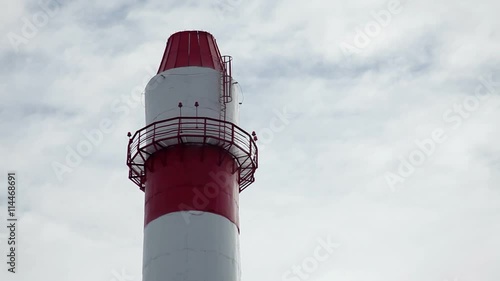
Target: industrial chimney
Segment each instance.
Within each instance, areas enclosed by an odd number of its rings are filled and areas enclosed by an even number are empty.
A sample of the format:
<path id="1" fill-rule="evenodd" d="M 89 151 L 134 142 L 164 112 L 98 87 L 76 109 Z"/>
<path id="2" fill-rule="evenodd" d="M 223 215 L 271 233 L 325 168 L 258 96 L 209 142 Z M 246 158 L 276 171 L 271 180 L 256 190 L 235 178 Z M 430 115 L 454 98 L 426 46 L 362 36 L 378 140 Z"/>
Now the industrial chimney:
<path id="1" fill-rule="evenodd" d="M 145 91 L 146 126 L 129 137 L 127 164 L 129 168 L 129 177 L 145 194 L 144 246 L 143 261 L 143 281 L 240 281 L 239 240 L 239 194 L 254 181 L 254 174 L 258 164 L 258 157 L 255 133 L 250 134 L 239 127 L 239 105 L 234 86 L 236 82 L 232 78 L 232 57 L 221 56 L 214 37 L 205 31 L 184 31 L 173 34 L 169 39 L 157 75 L 150 80 Z"/>

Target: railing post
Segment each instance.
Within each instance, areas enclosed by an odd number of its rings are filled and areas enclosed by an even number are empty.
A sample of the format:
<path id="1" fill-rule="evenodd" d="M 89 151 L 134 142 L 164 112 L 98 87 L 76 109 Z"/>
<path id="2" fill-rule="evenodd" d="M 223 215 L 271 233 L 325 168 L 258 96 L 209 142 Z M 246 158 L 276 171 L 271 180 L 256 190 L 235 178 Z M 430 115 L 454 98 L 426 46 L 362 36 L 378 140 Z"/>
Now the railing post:
<path id="1" fill-rule="evenodd" d="M 132 142 L 132 138 L 129 138 L 129 141 L 127 149 L 127 164 L 130 168 L 131 165 L 130 164 L 131 159 L 130 156 L 131 150 L 130 152 Z"/>
<path id="2" fill-rule="evenodd" d="M 204 118 L 204 124 L 203 128 L 204 127 L 203 131 L 204 139 L 203 144 L 206 144 L 207 140 L 207 120 L 209 119 Z"/>
<path id="3" fill-rule="evenodd" d="M 156 122 L 153 127 L 153 139 L 152 137 L 153 142 L 155 142 L 156 136 L 156 124 L 157 126 Z"/>
<path id="4" fill-rule="evenodd" d="M 178 126 L 177 139 L 178 143 L 181 143 L 181 134 L 182 130 L 181 128 L 182 124 L 181 126 L 182 122 L 181 121 L 182 117 L 179 117 Z"/>
<path id="5" fill-rule="evenodd" d="M 232 126 L 231 131 L 231 142 L 234 143 L 235 126 L 232 122 L 231 124 L 231 128 Z"/>
<path id="6" fill-rule="evenodd" d="M 139 152 L 140 145 L 141 135 L 141 131 L 139 131 L 137 143 L 137 147 L 136 150 L 138 154 Z"/>
<path id="7" fill-rule="evenodd" d="M 250 147 L 249 152 L 251 158 L 252 156 L 252 150 L 253 146 L 252 145 L 252 136 L 249 136 L 249 145 Z"/>

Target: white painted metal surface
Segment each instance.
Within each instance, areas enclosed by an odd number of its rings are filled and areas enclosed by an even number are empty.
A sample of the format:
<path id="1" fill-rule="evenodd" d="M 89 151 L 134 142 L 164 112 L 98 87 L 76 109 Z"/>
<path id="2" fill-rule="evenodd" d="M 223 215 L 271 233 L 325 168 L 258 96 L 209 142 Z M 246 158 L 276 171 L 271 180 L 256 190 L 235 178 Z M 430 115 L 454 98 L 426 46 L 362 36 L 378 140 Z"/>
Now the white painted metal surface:
<path id="1" fill-rule="evenodd" d="M 240 281 L 239 241 L 237 226 L 223 216 L 210 213 L 197 211 L 190 215 L 186 212 L 178 212 L 167 214 L 149 223 L 144 231 L 143 281 Z"/>
<path id="2" fill-rule="evenodd" d="M 196 117 L 196 110 L 195 103 L 198 102 L 198 117 L 208 117 L 220 120 L 224 120 L 224 114 L 221 95 L 222 95 L 222 88 L 221 73 L 211 68 L 199 67 L 190 66 L 170 69 L 159 74 L 152 78 L 148 84 L 145 91 L 146 119 L 146 125 L 163 120 L 181 116 L 186 117 Z M 220 125 L 215 124 L 211 121 L 212 125 L 208 127 L 209 132 L 204 133 L 198 125 L 182 123 L 182 129 L 183 133 L 200 136 L 198 137 L 183 137 L 183 142 L 199 143 L 205 140 L 208 144 L 217 145 L 222 143 L 216 139 L 210 137 L 227 138 L 231 135 L 231 129 L 227 124 L 223 132 L 229 136 L 223 137 L 219 131 Z M 239 118 L 239 92 L 237 91 L 233 80 L 231 83 L 232 91 L 232 97 L 231 102 L 225 104 L 225 120 L 238 126 Z M 155 134 L 165 136 L 178 133 L 170 127 L 157 129 Z M 173 139 L 159 143 L 164 146 L 173 145 L 177 143 L 177 139 Z M 231 151 L 234 155 L 238 155 L 242 153 L 239 149 L 232 147 Z M 178 105 L 181 101 L 182 107 L 180 111 Z M 208 136 L 209 138 L 204 139 L 203 136 Z M 148 149 L 153 150 L 154 146 Z M 237 144 L 245 146 L 245 144 Z"/>
<path id="3" fill-rule="evenodd" d="M 238 85 L 234 79 L 232 79 L 231 92 L 232 90 L 232 100 L 230 103 L 226 104 L 226 112 L 228 117 L 227 121 L 233 122 L 234 124 L 238 125 L 239 119 L 239 111 L 240 107 L 239 102 L 241 98 L 240 96 L 241 94 L 239 90 L 239 86 Z"/>
<path id="4" fill-rule="evenodd" d="M 152 78 L 148 84 L 145 91 L 146 121 L 146 125 L 158 121 L 180 116 L 178 103 L 182 101 L 182 116 L 196 116 L 195 102 L 199 102 L 198 113 L 198 117 L 207 117 L 219 119 L 221 114 L 221 73 L 211 68 L 197 67 L 190 66 L 170 69 L 159 74 Z M 226 105 L 226 121 L 238 124 L 237 114 L 239 105 L 237 97 L 233 97 L 233 101 Z"/>

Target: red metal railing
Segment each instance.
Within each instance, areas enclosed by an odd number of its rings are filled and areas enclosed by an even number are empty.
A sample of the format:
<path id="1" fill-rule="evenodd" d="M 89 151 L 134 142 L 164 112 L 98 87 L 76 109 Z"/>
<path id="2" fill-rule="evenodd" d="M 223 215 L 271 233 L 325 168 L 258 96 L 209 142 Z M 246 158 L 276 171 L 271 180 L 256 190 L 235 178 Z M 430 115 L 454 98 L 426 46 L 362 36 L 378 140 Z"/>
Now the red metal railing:
<path id="1" fill-rule="evenodd" d="M 156 122 L 151 124 L 136 132 L 129 140 L 127 155 L 127 164 L 129 167 L 129 178 L 143 190 L 145 186 L 145 164 L 148 158 L 155 152 L 166 148 L 173 145 L 184 144 L 201 144 L 218 146 L 223 148 L 231 154 L 237 163 L 237 170 L 239 177 L 240 193 L 254 181 L 254 173 L 258 166 L 258 152 L 256 144 L 252 136 L 242 129 L 233 123 L 216 119 L 204 117 L 177 117 Z"/>

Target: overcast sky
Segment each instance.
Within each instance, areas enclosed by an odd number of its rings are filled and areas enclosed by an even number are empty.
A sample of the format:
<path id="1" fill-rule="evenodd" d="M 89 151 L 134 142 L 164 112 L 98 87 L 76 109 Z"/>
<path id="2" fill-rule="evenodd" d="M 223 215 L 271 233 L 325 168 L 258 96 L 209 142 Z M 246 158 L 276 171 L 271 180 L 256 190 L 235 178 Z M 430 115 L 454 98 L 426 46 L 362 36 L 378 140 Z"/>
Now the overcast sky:
<path id="1" fill-rule="evenodd" d="M 0 193 L 0 281 L 141 281 L 144 194 L 128 178 L 126 163 L 127 132 L 144 127 L 144 109 L 140 93 L 158 68 L 168 35 L 181 30 L 203 29 L 214 34 L 222 53 L 234 56 L 233 72 L 242 87 L 244 99 L 241 111 L 241 127 L 259 133 L 259 167 L 254 184 L 240 195 L 242 281 L 286 281 L 499 281 L 500 273 L 500 39 L 497 1 L 378 1 L 358 0 L 348 1 L 294 0 L 134 1 L 130 0 L 22 1 L 2 0 L 0 14 L 0 173 L 18 172 L 18 246 L 16 274 L 7 273 L 6 187 Z M 102 133 L 84 155 L 73 156 L 97 129 Z M 315 254 L 325 243 L 335 245 L 323 250 L 320 260 Z"/>

